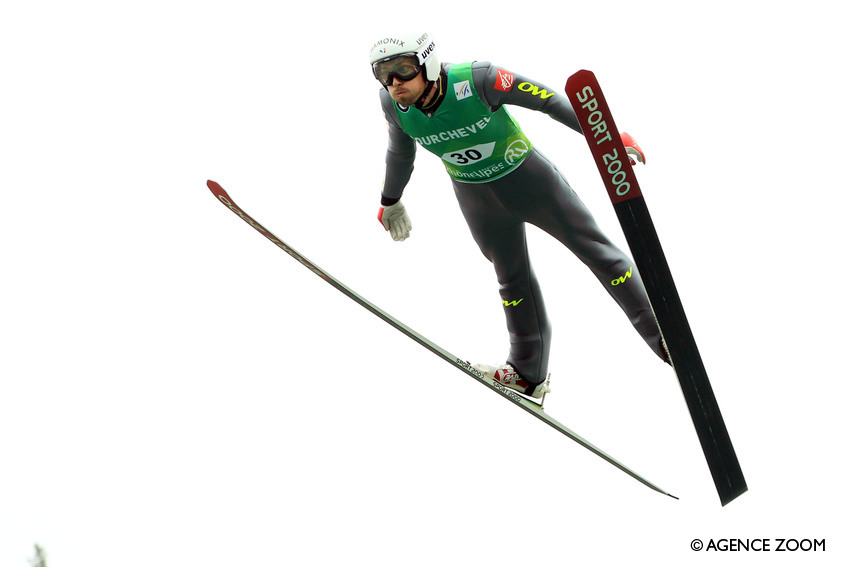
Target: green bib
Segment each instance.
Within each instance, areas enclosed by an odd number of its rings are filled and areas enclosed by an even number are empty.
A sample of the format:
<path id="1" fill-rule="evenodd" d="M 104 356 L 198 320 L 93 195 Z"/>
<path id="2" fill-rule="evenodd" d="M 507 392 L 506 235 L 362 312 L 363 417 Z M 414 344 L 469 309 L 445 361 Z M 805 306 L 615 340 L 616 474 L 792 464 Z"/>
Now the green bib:
<path id="1" fill-rule="evenodd" d="M 479 183 L 490 181 L 505 175 L 522 163 L 531 148 L 531 144 L 511 115 L 502 106 L 494 112 L 487 108 L 477 94 L 473 85 L 471 63 L 454 64 L 448 69 L 447 92 L 443 101 L 434 115 L 430 118 L 418 109 L 395 106 L 403 130 L 422 146 L 442 159 L 449 175 L 462 182 Z"/>

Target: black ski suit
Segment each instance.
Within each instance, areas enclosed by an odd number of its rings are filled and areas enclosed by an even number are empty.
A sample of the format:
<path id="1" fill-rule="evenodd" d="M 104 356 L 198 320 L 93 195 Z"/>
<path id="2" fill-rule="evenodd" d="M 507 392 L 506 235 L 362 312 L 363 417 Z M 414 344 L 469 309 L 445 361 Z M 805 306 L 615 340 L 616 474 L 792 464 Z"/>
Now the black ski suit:
<path id="1" fill-rule="evenodd" d="M 510 350 L 506 361 L 514 366 L 518 373 L 533 385 L 547 378 L 551 331 L 539 285 L 529 260 L 526 239 L 525 223 L 531 223 L 555 237 L 575 254 L 594 274 L 627 315 L 637 331 L 660 358 L 665 359 L 660 333 L 639 275 L 632 261 L 602 233 L 592 216 L 556 167 L 538 151 L 532 148 L 523 162 L 507 175 L 491 180 L 471 183 L 452 179 L 456 196 L 472 235 L 485 257 L 493 263 L 498 280 L 510 338 Z M 503 105 L 510 104 L 540 111 L 580 133 L 581 128 L 569 100 L 539 83 L 484 62 L 476 62 L 471 66 L 475 91 L 483 103 L 494 112 Z M 381 90 L 381 101 L 389 127 L 385 182 L 381 200 L 384 207 L 399 201 L 412 173 L 417 142 L 403 130 L 394 103 L 386 90 Z M 444 64 L 441 80 L 445 82 L 450 64 Z M 452 84 L 443 87 L 451 97 Z M 430 108 L 428 116 L 441 112 Z M 407 112 L 422 112 L 412 108 Z"/>

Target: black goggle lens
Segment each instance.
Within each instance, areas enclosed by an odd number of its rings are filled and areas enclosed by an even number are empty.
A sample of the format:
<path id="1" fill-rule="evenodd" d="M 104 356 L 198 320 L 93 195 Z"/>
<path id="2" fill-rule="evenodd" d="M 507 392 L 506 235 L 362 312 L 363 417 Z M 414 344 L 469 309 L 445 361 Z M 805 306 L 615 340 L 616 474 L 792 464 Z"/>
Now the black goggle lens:
<path id="1" fill-rule="evenodd" d="M 416 57 L 404 56 L 378 61 L 373 64 L 373 72 L 378 81 L 385 87 L 391 85 L 394 77 L 402 81 L 408 81 L 413 79 L 422 71 Z"/>

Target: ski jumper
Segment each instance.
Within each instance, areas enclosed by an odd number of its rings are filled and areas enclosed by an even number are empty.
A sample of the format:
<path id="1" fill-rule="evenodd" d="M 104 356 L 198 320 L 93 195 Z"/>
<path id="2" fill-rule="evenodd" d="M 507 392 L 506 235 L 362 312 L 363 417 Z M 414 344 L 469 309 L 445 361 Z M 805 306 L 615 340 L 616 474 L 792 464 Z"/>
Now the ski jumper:
<path id="1" fill-rule="evenodd" d="M 580 133 L 581 128 L 569 100 L 535 81 L 484 62 L 443 65 L 441 80 L 445 95 L 436 110 L 428 112 L 412 107 L 399 107 L 384 89 L 380 90 L 382 106 L 389 125 L 385 183 L 381 194 L 384 207 L 399 201 L 412 173 L 417 144 L 441 158 L 451 179 L 460 208 L 476 243 L 495 268 L 510 339 L 507 361 L 532 385 L 547 378 L 551 330 L 539 285 L 532 268 L 527 249 L 525 223 L 530 223 L 549 233 L 572 251 L 593 273 L 627 315 L 634 327 L 656 354 L 664 360 L 660 333 L 635 264 L 601 232 L 594 219 L 554 164 L 536 150 L 503 105 L 512 104 L 543 112 Z"/>

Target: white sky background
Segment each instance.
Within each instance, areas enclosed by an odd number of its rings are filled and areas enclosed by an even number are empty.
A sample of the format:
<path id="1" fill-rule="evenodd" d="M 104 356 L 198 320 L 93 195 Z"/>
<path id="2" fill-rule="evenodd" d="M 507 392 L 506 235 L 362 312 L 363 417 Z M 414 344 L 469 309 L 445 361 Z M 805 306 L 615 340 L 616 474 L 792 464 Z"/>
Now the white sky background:
<path id="1" fill-rule="evenodd" d="M 566 3 L 557 17 L 541 5 L 489 1 L 487 10 L 454 2 L 430 2 L 427 10 L 302 4 L 297 13 L 276 2 L 83 2 L 22 2 L 0 10 L 0 179 L 4 210 L 0 233 L 0 566 L 26 565 L 36 541 L 46 548 L 50 567 L 293 565 L 567 565 L 650 559 L 656 564 L 845 565 L 849 554 L 845 465 L 847 423 L 845 210 L 847 106 L 845 20 L 834 2 L 717 2 L 699 8 L 679 3 Z M 507 354 L 507 340 L 494 274 L 469 235 L 439 160 L 423 151 L 404 200 L 415 225 L 411 240 L 395 244 L 376 222 L 386 133 L 366 55 L 373 41 L 413 22 L 435 34 L 444 61 L 491 60 L 561 92 L 568 76 L 582 67 L 596 72 L 619 126 L 634 135 L 649 157 L 637 172 L 751 491 L 721 509 L 675 376 L 653 356 L 587 270 L 556 241 L 531 229 L 530 249 L 555 328 L 549 413 L 682 500 L 651 491 L 468 378 L 359 307 L 271 245 L 214 200 L 204 182 L 217 179 L 246 211 L 318 265 L 443 347 L 472 361 L 498 362 Z M 545 116 L 518 109 L 514 113 L 533 142 L 557 163 L 610 236 L 626 245 L 583 138 Z M 692 552 L 693 538 L 825 538 L 827 551 L 809 554 Z"/>

